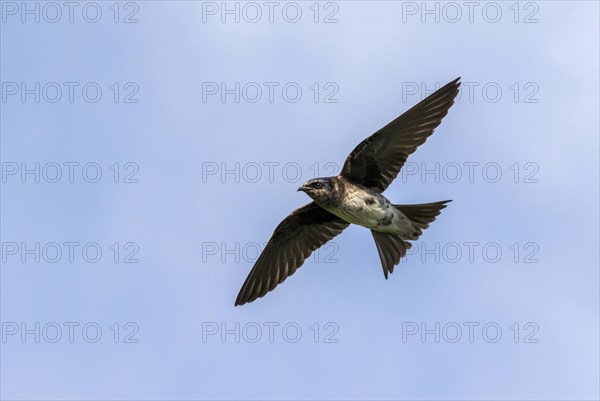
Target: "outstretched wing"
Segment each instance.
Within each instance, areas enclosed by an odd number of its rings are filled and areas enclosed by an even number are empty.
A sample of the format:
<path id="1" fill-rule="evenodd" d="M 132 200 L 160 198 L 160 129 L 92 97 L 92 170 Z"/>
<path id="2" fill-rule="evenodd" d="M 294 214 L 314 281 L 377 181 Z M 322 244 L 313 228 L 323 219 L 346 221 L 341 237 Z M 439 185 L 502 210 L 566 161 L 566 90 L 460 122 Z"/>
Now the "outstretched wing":
<path id="1" fill-rule="evenodd" d="M 451 107 L 458 92 L 460 78 L 457 78 L 432 94 L 412 108 L 360 143 L 351 153 L 346 160 L 340 174 L 354 182 L 373 189 L 383 192 L 396 177 L 409 156 L 431 135 Z"/>
<path id="2" fill-rule="evenodd" d="M 312 202 L 295 210 L 279 224 L 245 281 L 239 293 L 235 303 L 236 306 L 251 302 L 271 291 L 299 268 L 312 252 L 342 232 L 350 224 L 322 208 L 315 203 Z"/>

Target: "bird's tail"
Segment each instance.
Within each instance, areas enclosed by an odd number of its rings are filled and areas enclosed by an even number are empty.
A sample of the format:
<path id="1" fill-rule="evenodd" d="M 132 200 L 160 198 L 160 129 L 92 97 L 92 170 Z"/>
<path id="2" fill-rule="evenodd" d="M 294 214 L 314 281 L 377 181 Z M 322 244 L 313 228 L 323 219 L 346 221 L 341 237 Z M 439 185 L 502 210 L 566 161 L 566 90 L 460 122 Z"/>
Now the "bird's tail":
<path id="1" fill-rule="evenodd" d="M 387 233 L 378 232 L 371 230 L 372 234 L 374 238 L 383 268 L 385 278 L 388 279 L 388 273 L 392 273 L 395 266 L 411 247 L 411 243 L 406 241 L 398 235 Z M 412 221 L 414 229 L 413 235 L 409 240 L 415 240 L 419 238 L 423 230 L 427 228 L 435 219 L 451 200 L 447 200 L 425 204 L 403 205 L 393 205 Z"/>
<path id="2" fill-rule="evenodd" d="M 393 205 L 407 217 L 408 217 L 418 231 L 418 235 L 414 239 L 416 240 L 422 234 L 422 230 L 428 228 L 430 223 L 432 223 L 451 200 L 442 201 L 424 204 L 402 205 Z"/>

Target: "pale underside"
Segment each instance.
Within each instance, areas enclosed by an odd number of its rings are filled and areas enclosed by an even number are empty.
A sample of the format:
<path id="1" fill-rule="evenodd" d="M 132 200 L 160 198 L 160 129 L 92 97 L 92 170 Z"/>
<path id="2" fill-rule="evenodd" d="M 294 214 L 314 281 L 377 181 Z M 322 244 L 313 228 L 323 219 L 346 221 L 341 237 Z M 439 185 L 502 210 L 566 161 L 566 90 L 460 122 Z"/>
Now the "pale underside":
<path id="1" fill-rule="evenodd" d="M 325 209 L 346 221 L 350 223 L 358 225 L 380 232 L 395 234 L 400 236 L 404 239 L 413 239 L 415 230 L 410 220 L 399 210 L 392 205 L 390 201 L 381 194 L 370 191 L 365 191 L 358 188 L 353 188 L 347 192 L 341 205 L 337 207 L 324 207 Z"/>

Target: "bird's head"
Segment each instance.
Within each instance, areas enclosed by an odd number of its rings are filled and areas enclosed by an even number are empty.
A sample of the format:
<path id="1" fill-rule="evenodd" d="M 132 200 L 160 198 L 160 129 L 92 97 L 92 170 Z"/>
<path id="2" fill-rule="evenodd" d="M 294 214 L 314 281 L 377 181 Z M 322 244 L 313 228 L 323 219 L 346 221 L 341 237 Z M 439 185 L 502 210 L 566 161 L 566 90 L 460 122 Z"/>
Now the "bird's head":
<path id="1" fill-rule="evenodd" d="M 303 191 L 310 197 L 318 203 L 325 202 L 329 200 L 334 189 L 334 185 L 332 177 L 326 177 L 324 178 L 317 178 L 306 181 L 302 186 L 298 188 L 298 191 Z"/>

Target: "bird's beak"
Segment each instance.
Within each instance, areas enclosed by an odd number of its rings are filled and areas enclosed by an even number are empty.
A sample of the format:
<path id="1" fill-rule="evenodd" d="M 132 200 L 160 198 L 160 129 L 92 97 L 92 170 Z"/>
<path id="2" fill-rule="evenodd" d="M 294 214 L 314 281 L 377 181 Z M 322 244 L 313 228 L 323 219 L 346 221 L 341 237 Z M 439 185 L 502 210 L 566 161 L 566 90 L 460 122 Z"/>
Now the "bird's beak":
<path id="1" fill-rule="evenodd" d="M 298 188 L 297 191 L 299 191 L 306 192 L 309 188 L 310 187 L 302 186 Z"/>

